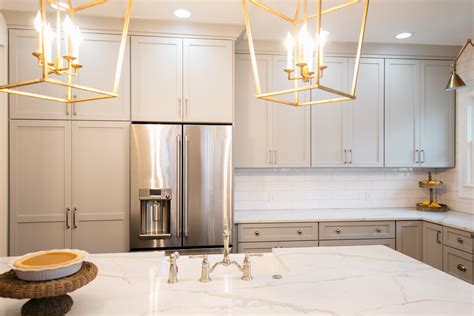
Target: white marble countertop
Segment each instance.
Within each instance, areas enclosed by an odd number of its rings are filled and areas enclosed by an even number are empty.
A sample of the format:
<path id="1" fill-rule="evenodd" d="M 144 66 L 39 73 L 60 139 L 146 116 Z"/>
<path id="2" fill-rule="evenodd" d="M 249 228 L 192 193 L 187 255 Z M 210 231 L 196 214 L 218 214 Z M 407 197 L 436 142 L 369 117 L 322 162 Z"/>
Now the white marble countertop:
<path id="1" fill-rule="evenodd" d="M 326 209 L 304 210 L 243 210 L 234 212 L 234 223 L 254 223 L 277 222 L 299 222 L 346 221 L 364 221 L 387 220 L 423 220 L 464 230 L 474 232 L 474 215 L 454 211 L 444 212 L 426 212 L 418 211 L 413 208 L 379 208 L 377 209 Z"/>
<path id="2" fill-rule="evenodd" d="M 92 255 L 87 259 L 99 266 L 99 275 L 92 283 L 72 293 L 74 304 L 69 315 L 264 315 L 289 315 L 302 314 L 325 315 L 399 315 L 403 314 L 448 315 L 474 315 L 474 287 L 467 283 L 386 247 L 382 246 L 362 246 L 358 247 L 335 247 L 275 249 L 273 254 L 267 254 L 263 257 L 252 257 L 253 281 L 240 281 L 241 273 L 235 268 L 217 268 L 210 283 L 199 283 L 200 260 L 182 256 L 178 261 L 179 271 L 179 283 L 167 284 L 168 262 L 160 252 Z M 21 307 L 27 300 L 0 299 L 0 315 L 19 315 Z M 7 258 L 0 258 L 0 272 L 7 271 Z M 211 265 L 222 257 L 216 254 L 209 257 Z M 279 280 L 271 278 L 274 273 L 280 273 L 283 277 Z M 243 257 L 240 253 L 231 257 L 240 262 Z"/>

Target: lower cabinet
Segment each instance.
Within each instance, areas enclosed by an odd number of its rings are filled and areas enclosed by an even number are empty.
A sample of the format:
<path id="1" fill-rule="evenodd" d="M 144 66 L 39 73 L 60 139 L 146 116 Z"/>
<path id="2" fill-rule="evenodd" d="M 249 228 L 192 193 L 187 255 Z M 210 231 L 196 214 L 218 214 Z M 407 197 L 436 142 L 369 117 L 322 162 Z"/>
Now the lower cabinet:
<path id="1" fill-rule="evenodd" d="M 91 252 L 113 252 L 128 251 L 129 176 L 129 123 L 123 122 L 58 121 L 12 120 L 10 124 L 10 255 L 14 256 L 45 249 L 64 248 L 78 248 Z"/>
<path id="2" fill-rule="evenodd" d="M 423 262 L 427 264 L 440 270 L 444 269 L 443 268 L 443 247 L 442 242 L 443 238 L 442 233 L 442 227 L 443 226 L 427 222 L 423 222 Z"/>
<path id="3" fill-rule="evenodd" d="M 243 243 L 239 242 L 238 249 L 239 253 L 260 253 L 271 252 L 273 248 L 287 248 L 310 247 L 318 247 L 318 241 L 282 241 L 278 242 L 244 242 Z"/>
<path id="4" fill-rule="evenodd" d="M 473 269 L 474 255 L 457 249 L 452 248 L 448 246 L 443 246 L 443 271 L 444 271 L 461 279 L 474 284 L 474 271 Z"/>
<path id="5" fill-rule="evenodd" d="M 405 254 L 417 260 L 421 261 L 423 257 L 423 221 L 397 221 L 396 228 L 396 250 Z"/>
<path id="6" fill-rule="evenodd" d="M 365 240 L 329 240 L 321 241 L 319 242 L 319 246 L 323 247 L 328 246 L 353 246 L 374 245 L 383 245 L 393 249 L 395 249 L 395 239 L 367 239 Z"/>

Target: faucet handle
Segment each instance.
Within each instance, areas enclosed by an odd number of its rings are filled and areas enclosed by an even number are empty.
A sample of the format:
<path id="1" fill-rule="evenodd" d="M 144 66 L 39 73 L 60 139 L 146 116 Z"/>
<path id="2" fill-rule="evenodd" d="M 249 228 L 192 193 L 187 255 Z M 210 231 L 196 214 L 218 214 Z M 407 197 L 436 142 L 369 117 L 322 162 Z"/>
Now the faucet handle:
<path id="1" fill-rule="evenodd" d="M 208 255 L 206 254 L 202 255 L 193 255 L 188 257 L 193 259 L 198 258 L 203 258 L 202 262 L 201 271 L 201 275 L 199 281 L 202 282 L 206 283 L 211 281 L 210 274 L 210 268 L 209 266 Z"/>

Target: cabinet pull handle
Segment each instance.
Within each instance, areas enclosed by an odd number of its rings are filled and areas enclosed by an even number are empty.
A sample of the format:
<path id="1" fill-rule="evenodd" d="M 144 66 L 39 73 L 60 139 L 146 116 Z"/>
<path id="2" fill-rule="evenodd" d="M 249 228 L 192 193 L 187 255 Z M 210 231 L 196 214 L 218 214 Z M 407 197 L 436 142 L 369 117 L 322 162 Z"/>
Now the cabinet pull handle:
<path id="1" fill-rule="evenodd" d="M 466 266 L 465 266 L 462 264 L 458 264 L 457 267 L 458 270 L 462 272 L 466 272 L 467 270 Z"/>
<path id="2" fill-rule="evenodd" d="M 348 150 L 344 149 L 344 159 L 343 157 L 344 161 L 344 164 L 347 164 L 348 163 L 347 158 L 347 151 Z"/>
<path id="3" fill-rule="evenodd" d="M 464 240 L 462 239 L 464 238 L 459 237 L 458 236 L 457 241 L 462 244 Z"/>
<path id="4" fill-rule="evenodd" d="M 418 164 L 420 159 L 419 158 L 419 150 L 417 150 L 419 149 L 415 150 L 415 159 L 414 157 L 415 163 L 416 163 Z"/>
<path id="5" fill-rule="evenodd" d="M 188 108 L 189 102 L 188 98 L 185 98 L 185 106 L 184 113 L 184 117 L 187 117 L 188 115 Z"/>
<path id="6" fill-rule="evenodd" d="M 70 207 L 67 207 L 66 210 L 66 229 L 70 229 L 71 227 L 69 222 L 69 218 L 71 210 Z"/>
<path id="7" fill-rule="evenodd" d="M 66 111 L 65 113 L 68 117 L 70 113 L 69 111 L 69 107 L 70 103 L 66 103 L 65 105 Z"/>
<path id="8" fill-rule="evenodd" d="M 277 150 L 274 150 L 274 164 L 277 164 Z"/>
<path id="9" fill-rule="evenodd" d="M 77 207 L 74 207 L 73 210 L 72 218 L 73 220 L 73 229 L 77 229 L 78 227 L 77 223 L 76 222 Z"/>
<path id="10" fill-rule="evenodd" d="M 255 235 L 258 236 L 260 235 L 260 232 L 259 231 L 255 231 Z"/>
<path id="11" fill-rule="evenodd" d="M 420 152 L 420 163 L 423 163 L 421 164 L 425 163 L 425 152 L 423 148 Z"/>
<path id="12" fill-rule="evenodd" d="M 353 154 L 352 149 L 349 149 L 350 157 L 349 164 L 352 164 L 353 162 Z"/>
<path id="13" fill-rule="evenodd" d="M 178 117 L 181 117 L 182 115 L 182 99 L 180 98 L 178 98 L 178 108 L 177 113 L 178 111 Z"/>
<path id="14" fill-rule="evenodd" d="M 441 231 L 437 231 L 437 237 L 436 235 L 437 241 L 437 243 L 440 244 L 442 243 L 441 240 L 440 236 L 441 238 Z"/>
<path id="15" fill-rule="evenodd" d="M 268 150 L 269 160 L 268 162 L 271 166 L 272 164 L 272 151 L 270 150 Z"/>
<path id="16" fill-rule="evenodd" d="M 338 227 L 335 231 L 337 231 L 335 232 L 339 234 L 341 231 L 340 227 L 339 229 Z"/>
<path id="17" fill-rule="evenodd" d="M 300 236 L 303 232 L 300 228 L 297 232 Z"/>
<path id="18" fill-rule="evenodd" d="M 76 107 L 76 103 L 72 103 L 73 115 L 76 116 L 77 114 Z M 73 95 L 73 99 L 76 99 L 77 97 L 77 95 Z"/>
<path id="19" fill-rule="evenodd" d="M 381 232 L 381 228 L 376 228 L 376 232 L 380 233 Z"/>

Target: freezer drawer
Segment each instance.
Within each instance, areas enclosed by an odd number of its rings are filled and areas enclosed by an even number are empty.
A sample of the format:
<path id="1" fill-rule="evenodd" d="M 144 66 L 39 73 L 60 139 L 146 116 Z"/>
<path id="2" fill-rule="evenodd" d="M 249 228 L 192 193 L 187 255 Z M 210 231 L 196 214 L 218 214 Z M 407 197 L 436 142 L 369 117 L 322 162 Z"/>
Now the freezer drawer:
<path id="1" fill-rule="evenodd" d="M 223 227 L 224 219 L 228 219 L 230 227 L 232 227 L 231 205 L 232 201 L 232 127 L 223 125 L 185 125 L 183 129 L 183 227 L 184 234 L 183 245 L 187 247 L 214 246 L 223 245 Z"/>

